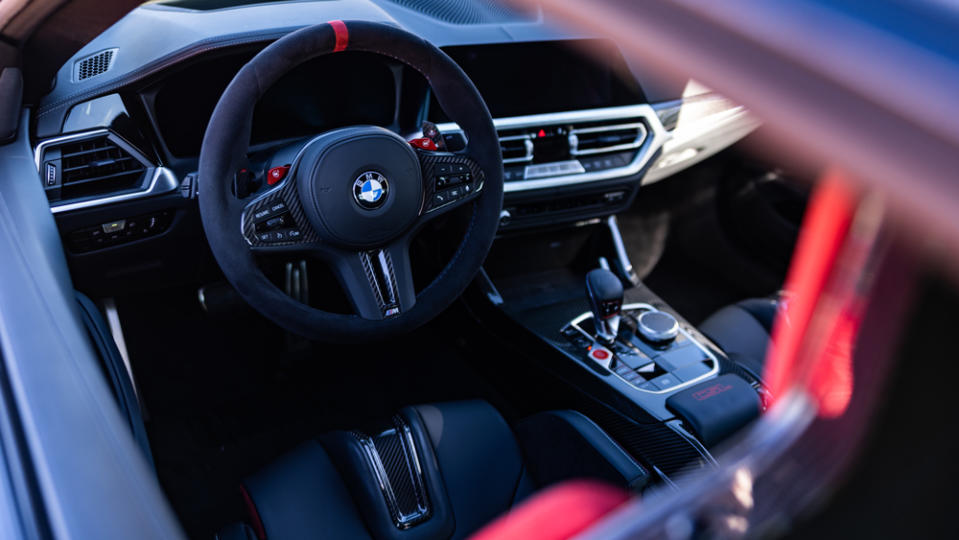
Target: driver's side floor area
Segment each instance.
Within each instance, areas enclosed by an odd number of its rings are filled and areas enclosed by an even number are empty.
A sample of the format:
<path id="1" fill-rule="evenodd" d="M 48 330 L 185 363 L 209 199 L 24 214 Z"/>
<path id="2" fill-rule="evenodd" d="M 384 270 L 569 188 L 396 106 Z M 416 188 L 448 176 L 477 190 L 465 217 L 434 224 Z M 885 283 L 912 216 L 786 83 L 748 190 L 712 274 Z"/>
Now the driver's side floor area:
<path id="1" fill-rule="evenodd" d="M 148 431 L 160 481 L 190 538 L 210 538 L 221 525 L 244 518 L 238 487 L 241 479 L 299 443 L 330 429 L 361 428 L 367 423 L 382 419 L 407 404 L 482 397 L 509 415 L 509 406 L 470 365 L 465 356 L 486 354 L 481 351 L 470 352 L 457 341 L 470 331 L 470 319 L 453 307 L 425 328 L 394 340 L 347 346 L 308 344 L 290 350 L 283 332 L 250 310 L 214 318 L 201 310 L 194 289 L 164 291 L 118 299 L 119 312 L 146 417 Z"/>

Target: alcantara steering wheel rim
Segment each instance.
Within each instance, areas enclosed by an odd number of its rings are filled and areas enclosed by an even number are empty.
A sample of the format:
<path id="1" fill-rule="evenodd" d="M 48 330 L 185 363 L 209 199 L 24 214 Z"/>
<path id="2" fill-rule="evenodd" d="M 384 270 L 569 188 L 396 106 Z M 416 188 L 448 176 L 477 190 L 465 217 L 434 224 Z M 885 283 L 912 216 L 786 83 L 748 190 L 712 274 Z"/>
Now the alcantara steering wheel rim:
<path id="1" fill-rule="evenodd" d="M 199 168 L 199 204 L 203 225 L 213 254 L 228 280 L 251 306 L 283 328 L 308 338 L 324 341 L 355 342 L 386 337 L 410 331 L 435 317 L 463 292 L 482 265 L 495 236 L 502 207 L 503 177 L 501 154 L 492 120 L 484 101 L 465 73 L 442 51 L 413 34 L 385 24 L 357 21 L 335 21 L 297 30 L 266 47 L 239 71 L 222 95 L 210 119 L 201 148 Z M 467 149 L 456 153 L 415 150 L 396 134 L 369 125 L 330 131 L 314 138 L 301 150 L 291 173 L 282 183 L 246 202 L 236 197 L 231 190 L 232 178 L 247 156 L 254 108 L 260 97 L 287 72 L 309 59 L 346 50 L 371 52 L 395 59 L 419 71 L 428 81 L 439 104 L 467 135 Z M 327 260 L 359 314 L 347 315 L 323 311 L 295 301 L 270 282 L 256 264 L 255 252 L 288 252 L 309 251 Z M 452 257 L 435 279 L 417 294 L 413 289 L 408 252 L 410 238 L 428 221 L 455 208 L 469 205 L 472 212 L 465 235 Z M 268 214 L 270 207 L 285 209 L 293 226 L 283 231 L 283 241 L 264 242 L 252 226 L 256 216 Z M 458 187 L 441 190 L 435 179 L 451 170 L 460 171 Z"/>

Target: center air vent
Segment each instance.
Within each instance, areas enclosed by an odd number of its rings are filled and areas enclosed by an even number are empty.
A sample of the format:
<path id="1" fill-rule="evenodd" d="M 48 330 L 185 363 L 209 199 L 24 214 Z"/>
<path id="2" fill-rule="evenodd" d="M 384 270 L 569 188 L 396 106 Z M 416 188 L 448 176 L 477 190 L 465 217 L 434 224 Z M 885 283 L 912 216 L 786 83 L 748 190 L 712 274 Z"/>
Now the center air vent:
<path id="1" fill-rule="evenodd" d="M 519 163 L 530 163 L 533 159 L 534 146 L 531 135 L 522 131 L 503 131 L 498 133 L 503 160 L 504 164 Z"/>
<path id="2" fill-rule="evenodd" d="M 505 179 L 509 181 L 524 180 L 567 175 L 621 168 L 633 162 L 636 153 L 646 140 L 648 132 L 645 122 L 641 118 L 625 117 L 604 120 L 532 125 L 527 127 L 500 129 L 498 133 L 503 158 Z"/>
<path id="3" fill-rule="evenodd" d="M 647 132 L 644 124 L 638 121 L 630 122 L 616 121 L 612 122 L 596 122 L 588 124 L 577 124 L 570 129 L 569 136 L 570 152 L 572 156 L 579 156 L 621 151 L 639 148 L 646 136 Z"/>
<path id="4" fill-rule="evenodd" d="M 69 200 L 118 193 L 142 188 L 145 182 L 149 164 L 130 147 L 109 132 L 97 135 L 45 145 L 42 151 L 41 175 L 50 200 Z"/>
<path id="5" fill-rule="evenodd" d="M 102 74 L 108 71 L 112 67 L 118 48 L 104 50 L 77 61 L 74 65 L 74 82 L 79 82 Z"/>

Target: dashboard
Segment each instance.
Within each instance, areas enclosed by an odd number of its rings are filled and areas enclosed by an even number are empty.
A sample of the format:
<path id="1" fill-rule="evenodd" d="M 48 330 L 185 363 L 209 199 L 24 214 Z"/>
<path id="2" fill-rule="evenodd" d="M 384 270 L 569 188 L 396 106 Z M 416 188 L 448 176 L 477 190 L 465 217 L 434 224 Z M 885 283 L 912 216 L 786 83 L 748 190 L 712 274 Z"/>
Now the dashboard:
<path id="1" fill-rule="evenodd" d="M 140 274 L 144 258 L 159 261 L 196 238 L 195 172 L 206 124 L 220 95 L 240 67 L 272 41 L 297 28 L 334 19 L 364 19 L 402 27 L 438 45 L 465 70 L 485 98 L 500 137 L 506 184 L 501 233 L 600 218 L 629 208 L 643 183 L 664 178 L 735 142 L 758 125 L 747 111 L 705 90 L 691 94 L 689 87 L 665 85 L 623 57 L 616 45 L 600 36 L 576 34 L 552 24 L 539 13 L 519 13 L 481 1 L 334 0 L 200 3 L 183 0 L 170 0 L 140 6 L 84 47 L 59 70 L 53 87 L 32 112 L 32 135 L 36 165 L 77 274 L 86 266 L 118 274 Z M 274 149 L 337 127 L 361 124 L 380 125 L 411 139 L 419 135 L 424 121 L 436 123 L 451 151 L 467 142 L 456 124 L 450 123 L 420 73 L 388 57 L 354 51 L 309 60 L 283 78 L 263 96 L 254 113 L 250 152 Z M 266 165 L 254 163 L 252 175 L 262 180 Z"/>

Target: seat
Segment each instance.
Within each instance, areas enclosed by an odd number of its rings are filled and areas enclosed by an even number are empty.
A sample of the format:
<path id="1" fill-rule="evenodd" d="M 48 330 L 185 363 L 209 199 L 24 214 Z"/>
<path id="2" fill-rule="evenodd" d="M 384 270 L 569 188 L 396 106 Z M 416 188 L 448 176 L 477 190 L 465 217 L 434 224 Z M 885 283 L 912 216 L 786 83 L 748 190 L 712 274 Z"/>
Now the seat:
<path id="1" fill-rule="evenodd" d="M 699 326 L 699 330 L 715 342 L 727 355 L 733 361 L 750 372 L 755 377 L 761 380 L 766 353 L 770 340 L 773 322 L 779 307 L 780 299 L 774 297 L 748 299 L 723 308 L 710 316 Z"/>
<path id="2" fill-rule="evenodd" d="M 464 401 L 406 407 L 380 425 L 361 430 L 338 431 L 320 435 L 243 481 L 243 491 L 251 523 L 230 525 L 217 536 L 222 540 L 251 537 L 273 540 L 319 537 L 415 540 L 465 538 L 540 489 L 573 478 L 589 478 L 636 492 L 648 479 L 647 471 L 587 417 L 572 411 L 555 411 L 537 414 L 518 423 L 515 432 L 494 407 L 483 401 Z"/>

